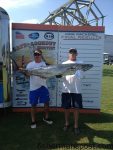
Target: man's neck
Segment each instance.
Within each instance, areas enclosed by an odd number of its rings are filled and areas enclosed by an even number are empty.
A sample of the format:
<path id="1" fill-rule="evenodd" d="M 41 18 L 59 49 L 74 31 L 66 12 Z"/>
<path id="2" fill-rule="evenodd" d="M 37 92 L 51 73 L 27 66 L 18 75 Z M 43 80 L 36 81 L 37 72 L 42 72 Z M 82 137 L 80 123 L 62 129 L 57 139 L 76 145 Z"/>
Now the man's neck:
<path id="1" fill-rule="evenodd" d="M 40 63 L 42 61 L 40 60 L 35 60 L 35 63 Z"/>
<path id="2" fill-rule="evenodd" d="M 71 61 L 76 61 L 76 59 L 68 59 Z"/>

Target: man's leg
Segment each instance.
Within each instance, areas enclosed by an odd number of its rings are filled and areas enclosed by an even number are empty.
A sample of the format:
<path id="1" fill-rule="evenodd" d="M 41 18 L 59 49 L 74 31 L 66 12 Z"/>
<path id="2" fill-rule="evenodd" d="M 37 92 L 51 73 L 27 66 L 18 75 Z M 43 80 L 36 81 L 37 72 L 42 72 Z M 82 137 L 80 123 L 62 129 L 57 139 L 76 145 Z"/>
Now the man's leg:
<path id="1" fill-rule="evenodd" d="M 74 128 L 78 128 L 78 123 L 79 113 L 79 109 L 77 107 L 74 111 Z"/>
<path id="2" fill-rule="evenodd" d="M 43 121 L 47 123 L 48 124 L 52 124 L 53 122 L 53 121 L 49 119 L 49 102 L 46 102 L 44 105 L 45 118 L 44 116 Z"/>
<path id="3" fill-rule="evenodd" d="M 74 133 L 75 135 L 79 135 L 80 133 L 80 131 L 78 125 L 79 113 L 79 109 L 78 108 L 74 110 Z"/>
<path id="4" fill-rule="evenodd" d="M 70 93 L 62 93 L 62 106 L 64 109 L 65 120 L 65 124 L 63 129 L 65 130 L 63 131 L 67 131 L 69 127 L 69 117 L 70 113 L 71 101 Z"/>
<path id="5" fill-rule="evenodd" d="M 31 109 L 31 118 L 32 122 L 36 122 L 35 113 L 35 106 L 32 106 Z"/>
<path id="6" fill-rule="evenodd" d="M 48 119 L 49 113 L 49 102 L 48 102 L 44 104 L 44 109 L 45 115 L 45 119 Z"/>
<path id="7" fill-rule="evenodd" d="M 32 119 L 31 128 L 33 128 L 31 129 L 36 128 L 36 124 L 35 111 L 35 106 L 32 106 L 31 109 L 31 121 Z"/>
<path id="8" fill-rule="evenodd" d="M 66 131 L 69 129 L 69 120 L 70 110 L 68 109 L 64 109 L 65 119 L 65 124 L 63 130 Z"/>
<path id="9" fill-rule="evenodd" d="M 31 128 L 36 128 L 36 122 L 35 113 L 35 109 L 37 102 L 37 96 L 36 98 L 37 94 L 37 90 L 33 90 L 35 91 L 30 91 L 29 96 L 29 101 L 31 105 L 31 119 L 32 123 L 31 124 Z"/>
<path id="10" fill-rule="evenodd" d="M 79 123 L 78 125 L 79 121 L 79 109 L 82 108 L 82 95 L 80 94 L 73 93 L 71 94 L 72 98 L 72 105 L 74 109 L 74 132 L 77 136 L 80 132 L 79 129 Z"/>
<path id="11" fill-rule="evenodd" d="M 65 126 L 69 126 L 69 120 L 70 110 L 69 109 L 65 109 Z"/>
<path id="12" fill-rule="evenodd" d="M 49 124 L 52 124 L 53 122 L 53 121 L 49 119 L 49 99 L 50 101 L 49 93 L 48 89 L 46 87 L 42 86 L 40 89 L 40 103 L 44 103 L 44 114 L 45 112 L 44 116 L 43 121 Z"/>

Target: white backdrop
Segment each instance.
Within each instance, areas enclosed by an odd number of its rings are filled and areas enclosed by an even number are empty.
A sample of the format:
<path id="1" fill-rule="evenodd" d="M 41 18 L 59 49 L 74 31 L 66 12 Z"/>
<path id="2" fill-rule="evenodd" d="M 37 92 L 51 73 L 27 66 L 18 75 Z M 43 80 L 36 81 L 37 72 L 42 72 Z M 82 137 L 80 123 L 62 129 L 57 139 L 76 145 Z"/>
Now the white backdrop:
<path id="1" fill-rule="evenodd" d="M 24 26 L 21 24 L 13 24 L 13 57 L 16 62 L 20 67 L 23 66 L 25 67 L 28 62 L 32 60 L 33 60 L 33 50 L 37 47 L 41 48 L 43 53 L 44 58 L 48 64 L 55 64 L 59 63 L 59 64 L 68 59 L 68 52 L 69 48 L 76 48 L 78 51 L 78 60 L 82 61 L 85 63 L 89 63 L 94 65 L 94 67 L 85 73 L 85 77 L 82 82 L 82 84 L 83 104 L 84 108 L 93 109 L 100 109 L 101 88 L 102 70 L 103 57 L 104 41 L 104 28 L 102 27 L 66 27 L 62 27 L 46 25 L 32 25 L 24 24 Z M 14 76 L 13 93 L 13 107 L 29 107 L 28 93 L 29 87 L 29 80 L 25 76 L 21 74 L 16 71 L 16 67 L 14 67 L 13 78 Z M 47 82 L 50 93 L 51 100 L 50 102 L 50 106 L 55 107 L 60 107 L 61 105 L 61 87 L 62 79 L 51 78 Z M 43 105 L 38 105 L 41 106 Z"/>

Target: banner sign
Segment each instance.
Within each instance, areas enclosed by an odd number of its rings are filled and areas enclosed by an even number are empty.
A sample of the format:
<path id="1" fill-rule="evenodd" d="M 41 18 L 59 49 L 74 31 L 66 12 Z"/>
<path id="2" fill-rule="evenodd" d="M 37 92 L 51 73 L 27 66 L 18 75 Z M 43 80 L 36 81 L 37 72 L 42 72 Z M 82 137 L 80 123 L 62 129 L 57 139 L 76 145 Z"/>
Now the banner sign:
<path id="1" fill-rule="evenodd" d="M 83 104 L 84 108 L 93 109 L 100 109 L 101 86 L 102 72 L 103 55 L 104 45 L 104 27 L 78 26 L 59 26 L 49 25 L 27 24 L 22 24 L 14 23 L 12 26 L 13 35 L 12 33 L 13 45 L 13 50 L 12 54 L 13 62 L 13 107 L 30 107 L 28 95 L 29 89 L 29 79 L 19 72 L 18 73 L 17 67 L 26 67 L 27 63 L 33 60 L 33 51 L 37 48 L 42 49 L 43 59 L 48 65 L 52 65 L 59 64 L 68 59 L 68 52 L 70 48 L 76 48 L 78 51 L 78 57 L 77 59 L 86 63 L 93 64 L 94 66 L 93 68 L 85 72 L 85 76 L 82 82 Z M 51 107 L 61 107 L 61 91 L 62 79 L 57 79 L 54 77 L 47 80 L 47 84 L 49 89 L 51 99 L 50 104 Z M 42 106 L 41 104 L 37 106 Z"/>

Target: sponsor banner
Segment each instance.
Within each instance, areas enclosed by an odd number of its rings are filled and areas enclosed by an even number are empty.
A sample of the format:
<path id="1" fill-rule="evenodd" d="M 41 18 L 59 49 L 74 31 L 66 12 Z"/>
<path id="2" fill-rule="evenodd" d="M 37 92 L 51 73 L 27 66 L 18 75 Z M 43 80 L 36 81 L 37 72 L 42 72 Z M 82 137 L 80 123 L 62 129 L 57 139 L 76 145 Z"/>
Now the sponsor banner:
<path id="1" fill-rule="evenodd" d="M 29 107 L 29 100 L 28 96 L 29 86 L 29 79 L 22 74 L 17 72 L 17 67 L 26 67 L 27 63 L 33 60 L 33 52 L 36 48 L 40 48 L 42 50 L 43 58 L 47 65 L 59 64 L 68 59 L 68 50 L 71 48 L 76 48 L 78 51 L 78 61 L 82 61 L 85 63 L 93 64 L 94 66 L 92 69 L 85 72 L 85 76 L 82 82 L 83 104 L 84 108 L 93 109 L 100 109 L 101 86 L 102 72 L 103 53 L 104 45 L 104 27 L 70 27 L 45 25 L 21 24 L 16 24 L 16 23 L 12 25 L 13 27 L 13 58 L 15 63 L 13 63 L 13 73 L 14 77 L 13 78 L 14 82 L 13 95 L 13 107 Z M 62 79 L 57 79 L 54 77 L 47 80 L 47 83 L 50 93 L 51 102 L 50 100 L 50 106 L 57 107 L 61 107 L 61 97 Z M 39 106 L 43 106 L 41 103 Z"/>
<path id="2" fill-rule="evenodd" d="M 49 31 L 42 31 L 34 30 L 36 31 L 30 30 L 13 30 L 13 50 L 12 54 L 13 62 L 13 82 L 14 80 L 13 89 L 13 107 L 30 107 L 29 100 L 29 79 L 24 76 L 23 74 L 18 72 L 18 68 L 22 67 L 26 68 L 26 66 L 30 61 L 34 60 L 33 51 L 38 48 L 42 50 L 43 60 L 47 63 L 45 64 L 50 65 L 57 64 L 57 45 L 58 33 Z M 49 89 L 50 95 L 50 106 L 56 106 L 56 82 L 58 81 L 54 77 L 47 80 L 47 84 Z M 43 106 L 43 104 L 39 104 L 38 106 Z"/>

